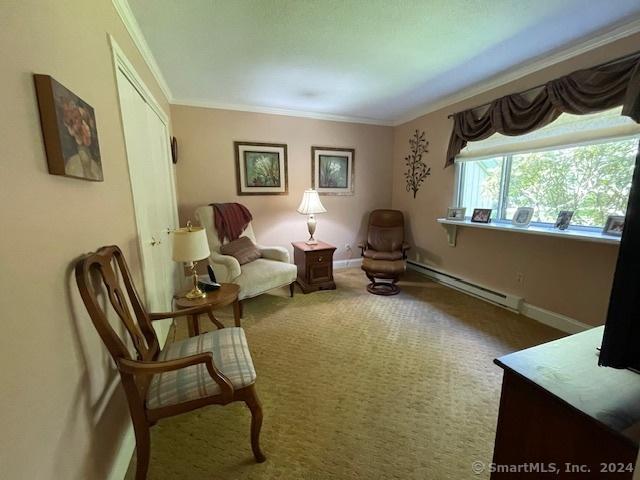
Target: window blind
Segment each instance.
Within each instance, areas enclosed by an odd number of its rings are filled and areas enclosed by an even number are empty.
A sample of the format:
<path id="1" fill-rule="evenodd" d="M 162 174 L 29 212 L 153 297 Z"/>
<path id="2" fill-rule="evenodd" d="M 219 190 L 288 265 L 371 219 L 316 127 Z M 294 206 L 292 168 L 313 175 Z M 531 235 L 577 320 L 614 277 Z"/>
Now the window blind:
<path id="1" fill-rule="evenodd" d="M 470 142 L 456 157 L 456 162 L 461 162 L 479 160 L 512 154 L 549 150 L 561 147 L 581 145 L 628 137 L 640 134 L 640 125 L 628 117 L 621 115 L 621 107 L 590 115 L 579 115 L 563 114 L 554 122 L 540 129 L 525 135 L 511 137 L 499 134 L 495 134 L 484 140 L 476 142 Z"/>

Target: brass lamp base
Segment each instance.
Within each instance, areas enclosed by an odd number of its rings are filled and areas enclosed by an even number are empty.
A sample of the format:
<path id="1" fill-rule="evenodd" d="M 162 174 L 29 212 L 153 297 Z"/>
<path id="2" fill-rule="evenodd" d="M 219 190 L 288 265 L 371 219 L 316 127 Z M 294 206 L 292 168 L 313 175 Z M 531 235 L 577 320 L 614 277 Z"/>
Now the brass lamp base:
<path id="1" fill-rule="evenodd" d="M 201 290 L 198 285 L 198 277 L 196 269 L 197 262 L 193 262 L 190 266 L 192 274 L 193 287 L 190 291 L 185 294 L 185 298 L 190 299 L 198 299 L 206 297 L 206 293 Z"/>
<path id="2" fill-rule="evenodd" d="M 184 295 L 188 299 L 197 299 L 206 297 L 206 293 L 197 287 L 196 287 L 191 290 Z"/>

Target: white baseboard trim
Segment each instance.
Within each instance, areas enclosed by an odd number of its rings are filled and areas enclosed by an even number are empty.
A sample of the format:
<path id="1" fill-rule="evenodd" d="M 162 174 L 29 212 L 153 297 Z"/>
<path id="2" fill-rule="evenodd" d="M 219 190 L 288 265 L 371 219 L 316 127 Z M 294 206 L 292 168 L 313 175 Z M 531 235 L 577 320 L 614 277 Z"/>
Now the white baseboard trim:
<path id="1" fill-rule="evenodd" d="M 445 272 L 439 271 L 418 262 L 408 261 L 408 268 L 431 278 L 436 281 L 454 289 L 496 305 L 519 314 L 520 310 L 523 301 L 522 297 L 502 293 L 468 281 L 459 277 L 454 276 Z"/>
<path id="2" fill-rule="evenodd" d="M 135 450 L 135 437 L 132 423 L 129 421 L 125 432 L 122 438 L 121 443 L 110 473 L 107 480 L 122 480 L 124 479 Z"/>
<path id="3" fill-rule="evenodd" d="M 438 271 L 426 265 L 413 261 L 408 261 L 408 268 L 428 277 L 437 282 L 467 294 L 522 315 L 569 334 L 579 333 L 594 327 L 564 315 L 541 308 L 527 303 L 518 297 L 506 301 L 510 296 L 495 292 L 483 286 L 461 279 L 442 271 Z"/>
<path id="4" fill-rule="evenodd" d="M 525 316 L 544 324 L 567 333 L 574 334 L 593 328 L 593 326 L 584 323 L 567 316 L 532 305 L 525 302 L 522 306 L 520 313 Z"/>
<path id="5" fill-rule="evenodd" d="M 128 419 L 126 429 L 122 437 L 118 451 L 115 458 L 110 472 L 108 476 L 108 480 L 122 480 L 124 479 L 135 450 L 135 436 L 132 421 Z M 171 329 L 172 320 L 168 319 L 155 323 L 156 332 L 161 348 L 165 345 L 169 333 Z"/>
<path id="6" fill-rule="evenodd" d="M 334 270 L 341 269 L 356 267 L 360 267 L 362 264 L 362 258 L 354 258 L 356 259 L 336 260 L 333 262 L 333 266 Z"/>

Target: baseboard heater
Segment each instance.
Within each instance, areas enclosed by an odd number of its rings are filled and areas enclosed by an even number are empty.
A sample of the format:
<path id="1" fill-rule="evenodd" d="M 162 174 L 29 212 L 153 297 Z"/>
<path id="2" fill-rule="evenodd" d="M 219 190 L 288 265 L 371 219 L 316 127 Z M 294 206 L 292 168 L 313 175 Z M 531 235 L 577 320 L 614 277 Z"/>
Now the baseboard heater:
<path id="1" fill-rule="evenodd" d="M 460 291 L 510 310 L 517 313 L 521 313 L 523 298 L 491 290 L 446 273 L 437 270 L 422 264 L 409 260 L 407 262 L 410 268 L 431 278 L 438 282 Z"/>

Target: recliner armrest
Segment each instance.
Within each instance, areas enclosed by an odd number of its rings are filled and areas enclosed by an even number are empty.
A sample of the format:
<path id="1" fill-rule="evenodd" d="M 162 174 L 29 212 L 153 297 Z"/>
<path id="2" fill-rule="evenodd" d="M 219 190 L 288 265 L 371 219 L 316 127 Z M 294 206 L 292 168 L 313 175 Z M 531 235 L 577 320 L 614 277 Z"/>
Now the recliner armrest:
<path id="1" fill-rule="evenodd" d="M 362 241 L 357 244 L 357 248 L 360 248 L 361 250 L 361 256 L 364 256 L 364 253 L 367 248 L 367 243 L 366 241 Z"/>
<path id="2" fill-rule="evenodd" d="M 229 282 L 238 277 L 241 273 L 241 268 L 237 259 L 233 256 L 225 255 L 215 252 L 211 252 L 209 259 L 209 261 L 216 275 L 218 282 Z"/>
<path id="3" fill-rule="evenodd" d="M 257 249 L 258 248 L 263 258 L 277 261 L 285 263 L 290 263 L 290 259 L 289 252 L 284 247 L 274 246 L 265 246 L 257 245 Z"/>
<path id="4" fill-rule="evenodd" d="M 403 256 L 403 259 L 406 259 L 407 256 L 406 253 L 411 247 L 410 245 L 404 242 L 403 241 L 401 248 Z"/>

